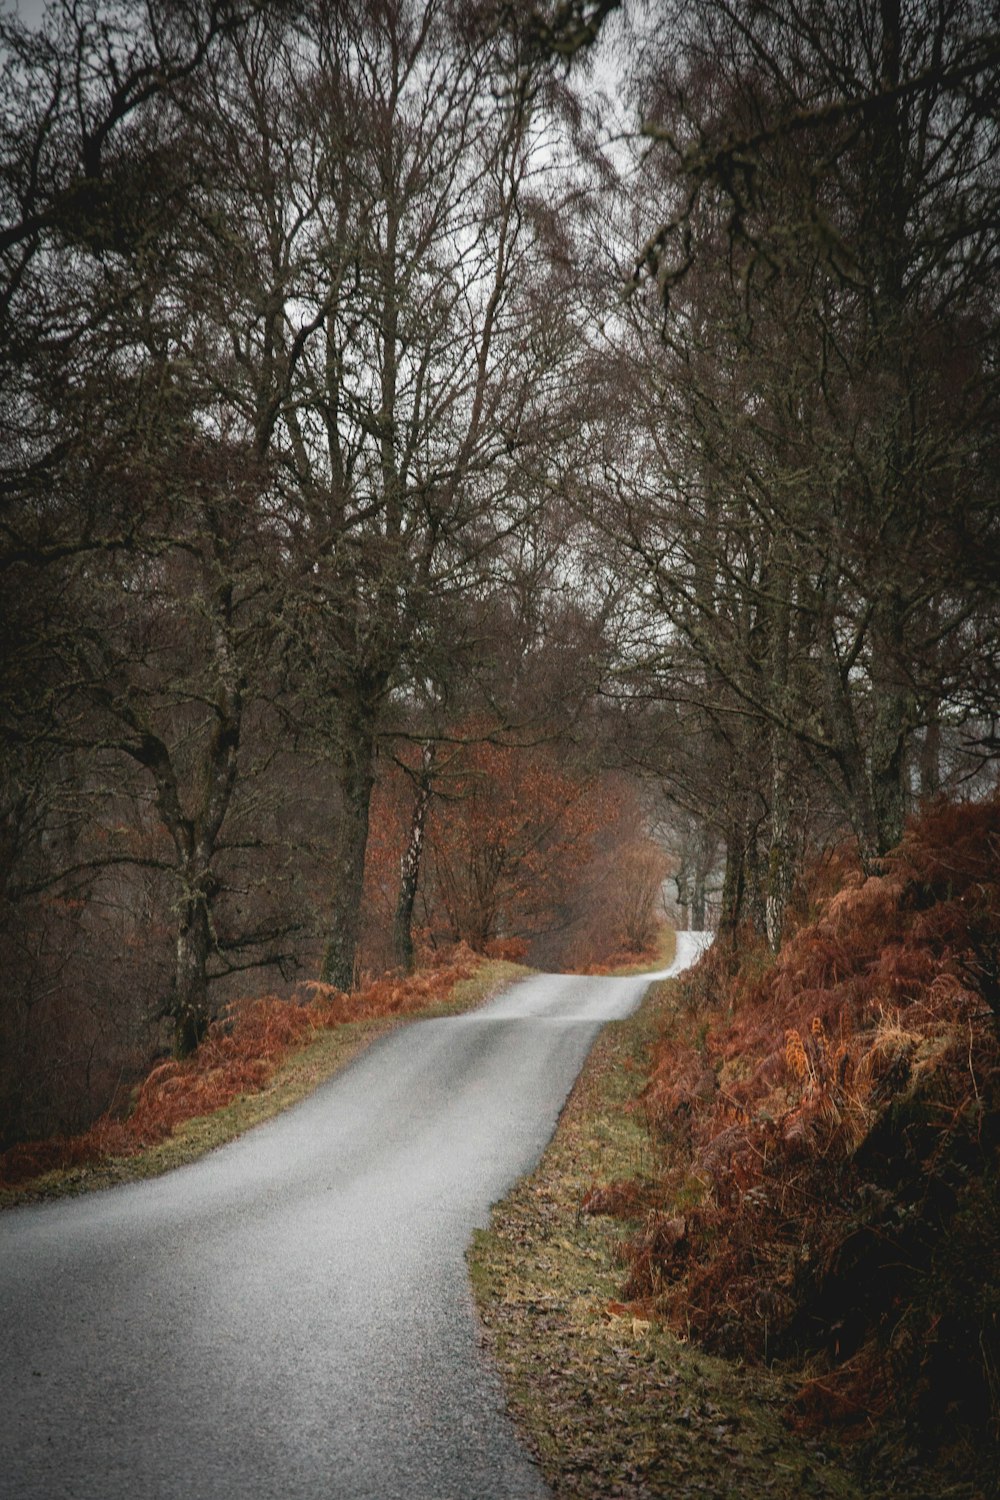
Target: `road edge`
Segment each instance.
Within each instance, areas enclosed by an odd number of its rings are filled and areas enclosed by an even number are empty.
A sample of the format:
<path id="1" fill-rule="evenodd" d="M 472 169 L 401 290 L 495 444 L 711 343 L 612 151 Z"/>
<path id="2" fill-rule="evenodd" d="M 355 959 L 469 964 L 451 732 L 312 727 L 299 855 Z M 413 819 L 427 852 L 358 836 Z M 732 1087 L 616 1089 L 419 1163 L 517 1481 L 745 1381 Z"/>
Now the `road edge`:
<path id="1" fill-rule="evenodd" d="M 593 1182 L 635 1176 L 652 1163 L 641 1113 L 633 1109 L 644 1083 L 644 1053 L 675 987 L 668 978 L 651 983 L 633 1016 L 603 1027 L 567 1100 L 552 1140 L 537 1166 L 493 1209 L 489 1226 L 476 1234 L 466 1256 L 485 1349 L 500 1374 L 511 1418 L 555 1495 L 592 1500 L 639 1500 L 639 1496 L 755 1496 L 765 1492 L 782 1500 L 805 1495 L 851 1500 L 860 1493 L 835 1453 L 787 1432 L 780 1419 L 791 1390 L 777 1373 L 743 1368 L 703 1354 L 652 1323 L 642 1308 L 619 1301 L 622 1276 L 614 1257 L 623 1226 L 582 1214 L 582 1199 Z"/>

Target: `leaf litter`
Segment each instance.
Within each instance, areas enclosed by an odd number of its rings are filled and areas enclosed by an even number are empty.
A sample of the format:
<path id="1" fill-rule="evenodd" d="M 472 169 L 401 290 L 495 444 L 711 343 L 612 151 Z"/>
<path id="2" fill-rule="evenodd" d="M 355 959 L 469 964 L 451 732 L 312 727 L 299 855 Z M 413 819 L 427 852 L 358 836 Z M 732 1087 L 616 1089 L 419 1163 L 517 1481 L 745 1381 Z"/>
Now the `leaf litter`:
<path id="1" fill-rule="evenodd" d="M 512 1413 L 555 1495 L 601 1500 L 699 1496 L 852 1497 L 861 1494 L 839 1455 L 818 1440 L 790 1433 L 780 1420 L 792 1390 L 782 1375 L 706 1355 L 658 1323 L 646 1303 L 622 1301 L 620 1252 L 625 1227 L 584 1213 L 583 1203 L 594 1182 L 622 1178 L 648 1165 L 648 1140 L 639 1118 L 625 1107 L 643 1088 L 642 1061 L 655 1018 L 649 1001 L 635 1017 L 604 1030 L 563 1112 L 556 1135 L 537 1170 L 494 1209 L 490 1228 L 479 1232 L 470 1251 L 470 1266 L 486 1342 L 504 1377 Z"/>

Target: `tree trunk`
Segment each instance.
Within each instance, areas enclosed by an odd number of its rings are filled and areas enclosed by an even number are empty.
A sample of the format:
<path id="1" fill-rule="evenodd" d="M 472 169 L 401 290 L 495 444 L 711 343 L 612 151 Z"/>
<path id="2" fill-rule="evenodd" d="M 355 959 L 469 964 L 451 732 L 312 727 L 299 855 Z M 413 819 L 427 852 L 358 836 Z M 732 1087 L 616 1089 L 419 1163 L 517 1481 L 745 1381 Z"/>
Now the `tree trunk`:
<path id="1" fill-rule="evenodd" d="M 406 973 L 412 972 L 414 958 L 412 928 L 412 918 L 421 867 L 426 819 L 430 799 L 431 779 L 435 757 L 435 745 L 429 741 L 423 747 L 421 769 L 418 777 L 408 840 L 401 860 L 400 885 L 394 923 L 394 956 L 396 965 Z"/>
<path id="2" fill-rule="evenodd" d="M 873 647 L 874 665 L 872 675 L 874 713 L 871 735 L 869 765 L 871 800 L 878 859 L 898 844 L 902 836 L 906 809 L 905 776 L 909 738 L 915 716 L 912 694 L 902 681 L 899 663 L 904 657 L 903 603 L 891 588 L 878 603 L 873 620 Z"/>
<path id="3" fill-rule="evenodd" d="M 171 1010 L 174 1023 L 176 1053 L 182 1057 L 189 1055 L 202 1041 L 208 1029 L 209 1019 L 207 966 L 212 944 L 208 891 L 201 889 L 189 893 L 184 901 L 176 942 L 175 982 Z"/>
<path id="4" fill-rule="evenodd" d="M 898 842 L 902 830 L 904 807 L 903 768 L 909 721 L 903 711 L 902 699 L 886 656 L 885 637 L 872 630 L 872 652 L 875 662 L 870 677 L 871 723 L 863 726 L 849 681 L 831 647 L 832 631 L 824 646 L 825 715 L 831 737 L 835 771 L 831 778 L 837 797 L 856 836 L 860 858 L 866 874 L 880 873 L 883 855 Z"/>
<path id="5" fill-rule="evenodd" d="M 771 540 L 768 588 L 774 597 L 766 605 L 768 649 L 765 671 L 767 680 L 766 687 L 772 709 L 778 717 L 770 724 L 768 732 L 770 771 L 769 839 L 766 869 L 763 876 L 763 925 L 771 950 L 776 953 L 781 945 L 785 914 L 794 881 L 795 863 L 792 835 L 792 750 L 789 734 L 783 723 L 788 701 L 793 582 L 794 567 L 789 555 L 787 540 L 780 531 Z"/>
<path id="6" fill-rule="evenodd" d="M 919 751 L 919 760 L 918 765 L 920 794 L 923 799 L 928 800 L 938 796 L 941 790 L 941 726 L 936 704 L 929 717 Z"/>
<path id="7" fill-rule="evenodd" d="M 719 938 L 724 940 L 732 938 L 746 914 L 748 877 L 748 846 L 745 795 L 739 788 L 732 785 L 735 775 L 730 776 L 729 800 L 729 813 L 726 825 L 725 847 L 725 865 L 718 930 Z"/>
<path id="8" fill-rule="evenodd" d="M 217 718 L 203 752 L 201 766 L 201 801 L 196 815 L 190 818 L 184 810 L 175 762 L 165 742 L 147 729 L 130 753 L 155 775 L 157 810 L 174 843 L 177 856 L 176 873 L 181 886 L 173 988 L 167 1013 L 173 1019 L 176 1051 L 186 1057 L 203 1039 L 210 1020 L 208 962 L 214 947 L 211 908 L 219 887 L 212 866 L 218 852 L 219 836 L 228 811 L 237 774 L 237 761 L 242 709 L 242 686 L 229 695 L 220 693 L 217 705 Z"/>
<path id="9" fill-rule="evenodd" d="M 906 737 L 897 724 L 879 725 L 873 745 L 872 794 L 879 858 L 898 844 L 902 836 L 906 809 L 906 795 L 903 775 L 906 759 Z"/>
<path id="10" fill-rule="evenodd" d="M 359 693 L 346 710 L 338 735 L 337 777 L 341 796 L 340 816 L 334 842 L 333 870 L 334 883 L 329 934 L 320 979 L 342 991 L 349 991 L 355 987 L 371 797 L 375 779 L 375 693 Z"/>
<path id="11" fill-rule="evenodd" d="M 745 854 L 742 831 L 733 827 L 726 842 L 726 857 L 718 931 L 720 939 L 732 938 L 742 918 L 745 899 Z"/>
<path id="12" fill-rule="evenodd" d="M 772 728 L 772 772 L 769 844 L 765 894 L 765 924 L 769 945 L 774 953 L 781 947 L 785 914 L 794 881 L 795 863 L 791 827 L 788 750 L 783 732 Z"/>
<path id="13" fill-rule="evenodd" d="M 690 928 L 695 931 L 704 931 L 706 927 L 706 905 L 705 874 L 700 867 L 696 870 L 693 880 L 690 914 Z"/>
<path id="14" fill-rule="evenodd" d="M 907 195 L 905 176 L 904 112 L 894 93 L 901 77 L 901 0 L 880 0 L 882 82 L 886 93 L 877 125 L 877 215 L 873 222 L 873 301 L 876 344 L 875 368 L 880 375 L 884 409 L 880 416 L 882 435 L 880 547 L 893 564 L 911 552 L 910 496 L 901 477 L 912 471 L 912 418 L 906 394 L 911 388 L 907 367 L 906 293 L 905 287 Z M 906 805 L 905 776 L 908 742 L 914 716 L 912 698 L 904 680 L 906 603 L 893 579 L 876 578 L 872 630 L 872 666 L 873 720 L 870 734 L 869 775 L 877 855 L 875 869 L 881 868 L 881 859 L 902 837 Z"/>
<path id="15" fill-rule="evenodd" d="M 674 879 L 677 891 L 677 901 L 681 926 L 684 931 L 692 925 L 689 915 L 690 900 L 689 895 L 689 878 L 686 868 L 682 865 L 675 875 Z"/>

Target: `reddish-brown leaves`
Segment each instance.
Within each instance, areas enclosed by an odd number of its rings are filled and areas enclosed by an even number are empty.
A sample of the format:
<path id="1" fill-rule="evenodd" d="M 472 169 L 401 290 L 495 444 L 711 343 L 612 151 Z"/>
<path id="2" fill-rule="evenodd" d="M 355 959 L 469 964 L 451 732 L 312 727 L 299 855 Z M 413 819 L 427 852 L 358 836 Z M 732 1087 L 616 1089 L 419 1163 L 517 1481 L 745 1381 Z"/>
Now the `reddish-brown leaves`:
<path id="1" fill-rule="evenodd" d="M 134 1105 L 125 1121 L 103 1116 L 82 1136 L 16 1145 L 0 1156 L 0 1185 L 12 1186 L 53 1169 L 71 1167 L 135 1153 L 166 1138 L 182 1122 L 221 1108 L 239 1096 L 263 1091 L 291 1050 L 315 1032 L 347 1021 L 413 1013 L 441 1001 L 457 982 L 473 973 L 477 961 L 468 949 L 458 947 L 436 966 L 406 979 L 385 978 L 349 995 L 317 983 L 304 984 L 299 994 L 288 1001 L 272 996 L 237 1001 L 210 1029 L 204 1041 L 188 1059 L 163 1061 L 154 1067 L 135 1092 Z"/>
<path id="2" fill-rule="evenodd" d="M 624 778 L 578 770 L 550 746 L 507 743 L 498 725 L 480 717 L 456 724 L 435 758 L 414 919 L 417 949 L 424 957 L 441 945 L 464 940 L 478 952 L 520 958 L 527 956 L 543 966 L 598 971 L 630 963 L 652 951 L 658 927 L 661 888 L 669 866 L 661 849 L 645 835 L 635 790 Z M 392 965 L 391 939 L 399 887 L 401 857 L 410 832 L 420 760 L 417 747 L 407 747 L 382 773 L 373 795 L 365 882 L 364 967 L 375 971 Z"/>
<path id="3" fill-rule="evenodd" d="M 658 1201 L 621 1183 L 591 1191 L 589 1207 L 643 1221 L 624 1251 L 629 1271 L 624 1297 L 654 1299 L 661 1315 L 720 1351 L 753 1356 L 809 1350 L 829 1361 L 829 1374 L 806 1387 L 795 1413 L 846 1423 L 879 1416 L 891 1399 L 904 1406 L 917 1378 L 929 1392 L 938 1381 L 943 1411 L 961 1381 L 1000 1426 L 991 1372 L 998 1353 L 996 1321 L 963 1329 L 963 1299 L 997 1297 L 989 1271 L 975 1279 L 962 1260 L 972 1253 L 993 1264 L 997 1151 L 1000 1147 L 1000 1053 L 993 1009 L 1000 980 L 1000 803 L 936 807 L 915 823 L 880 877 L 864 880 L 840 860 L 843 884 L 816 897 L 818 915 L 792 935 L 775 960 L 753 945 L 710 952 L 687 985 L 692 1040 L 669 1036 L 655 1050 L 643 1103 L 664 1154 Z M 934 1365 L 906 1360 L 903 1348 L 921 1347 L 933 1335 Z M 888 1339 L 892 1357 L 874 1356 Z"/>

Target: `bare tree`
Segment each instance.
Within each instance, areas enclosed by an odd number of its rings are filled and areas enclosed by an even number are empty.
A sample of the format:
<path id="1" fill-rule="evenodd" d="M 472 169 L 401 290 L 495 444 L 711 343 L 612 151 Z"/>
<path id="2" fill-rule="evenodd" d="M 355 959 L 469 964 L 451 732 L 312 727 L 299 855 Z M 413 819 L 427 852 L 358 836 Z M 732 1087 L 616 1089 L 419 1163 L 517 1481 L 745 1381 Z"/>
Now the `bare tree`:
<path id="1" fill-rule="evenodd" d="M 915 737 L 947 701 L 957 716 L 969 710 L 979 669 L 966 645 L 990 632 L 996 598 L 978 560 L 995 549 L 995 311 L 986 288 L 997 270 L 996 35 L 978 6 L 880 5 L 860 16 L 854 6 L 738 6 L 713 2 L 651 13 L 641 100 L 654 149 L 634 177 L 610 240 L 619 266 L 641 220 L 647 226 L 626 314 L 609 326 L 615 351 L 607 405 L 614 415 L 597 492 L 607 495 L 603 522 L 651 611 L 643 650 L 669 696 L 690 655 L 702 665 L 706 698 L 728 719 L 736 766 L 752 758 L 766 805 L 766 914 L 774 941 L 793 866 L 790 832 L 801 821 L 802 766 L 821 776 L 852 826 L 869 869 L 900 836 Z"/>
<path id="2" fill-rule="evenodd" d="M 41 33 L 3 23 L 10 68 L 6 75 L 2 343 L 5 382 L 3 566 L 9 591 L 43 590 L 49 608 L 34 612 L 19 649 L 35 669 L 34 689 L 4 693 L 14 743 L 54 746 L 77 766 L 80 807 L 112 807 L 134 767 L 167 833 L 167 847 L 71 850 L 18 881 L 22 895 L 58 880 L 80 883 L 86 870 L 129 863 L 159 870 L 174 881 L 175 973 L 168 1008 L 182 1051 L 196 1045 L 208 1022 L 209 959 L 222 953 L 212 919 L 222 835 L 237 778 L 250 661 L 260 661 L 262 596 L 274 532 L 265 524 L 266 481 L 253 449 L 236 436 L 216 387 L 199 379 L 198 280 L 192 276 L 200 246 L 199 158 L 182 100 L 212 55 L 247 24 L 248 10 L 192 4 L 163 11 L 151 4 L 125 16 L 93 6 L 56 6 Z M 37 785 L 29 795 L 42 807 L 45 789 Z"/>
<path id="3" fill-rule="evenodd" d="M 206 123 L 225 109 L 229 199 L 241 222 L 240 293 L 228 323 L 233 402 L 276 467 L 290 564 L 289 590 L 282 614 L 290 663 L 309 687 L 312 737 L 332 757 L 339 793 L 332 860 L 332 907 L 323 978 L 346 988 L 353 983 L 370 805 L 379 739 L 394 694 L 419 678 L 427 652 L 435 656 L 449 602 L 473 586 L 504 536 L 520 525 L 535 498 L 518 492 L 520 453 L 553 437 L 556 348 L 536 331 L 553 323 L 533 284 L 535 155 L 545 115 L 518 38 L 467 7 L 406 1 L 385 6 L 322 5 L 298 28 L 270 41 L 265 30 L 215 72 Z"/>

